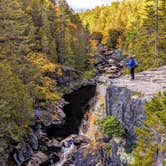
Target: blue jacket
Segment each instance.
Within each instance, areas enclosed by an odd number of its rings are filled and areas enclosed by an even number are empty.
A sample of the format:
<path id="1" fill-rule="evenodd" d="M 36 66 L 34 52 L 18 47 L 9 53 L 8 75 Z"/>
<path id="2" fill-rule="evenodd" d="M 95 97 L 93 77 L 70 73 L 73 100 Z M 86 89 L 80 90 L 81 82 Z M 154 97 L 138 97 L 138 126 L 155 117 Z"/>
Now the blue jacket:
<path id="1" fill-rule="evenodd" d="M 136 66 L 136 64 L 134 58 L 130 58 L 128 63 L 128 67 L 129 69 L 137 67 Z"/>

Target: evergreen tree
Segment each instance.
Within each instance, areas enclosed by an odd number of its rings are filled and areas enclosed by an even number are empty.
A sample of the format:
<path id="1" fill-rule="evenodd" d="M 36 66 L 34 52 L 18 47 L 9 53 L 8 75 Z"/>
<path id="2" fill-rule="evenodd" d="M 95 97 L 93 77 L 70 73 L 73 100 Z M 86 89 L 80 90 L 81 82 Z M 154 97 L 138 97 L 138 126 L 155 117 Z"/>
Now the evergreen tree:
<path id="1" fill-rule="evenodd" d="M 51 77 L 52 73 L 56 74 L 58 76 L 62 76 L 63 73 L 61 64 L 84 71 L 92 69 L 87 67 L 89 36 L 89 32 L 83 27 L 78 15 L 73 12 L 65 1 L 61 0 L 57 3 L 49 0 L 28 0 L 30 1 L 22 0 L 0 0 L 0 78 L 0 119 L 2 123 L 0 123 L 0 161 L 12 139 L 12 141 L 16 142 L 20 141 L 25 134 L 31 120 L 33 114 L 32 110 L 34 109 L 32 105 L 37 102 L 40 107 L 46 111 L 50 106 L 54 107 L 57 101 L 62 97 L 62 93 L 57 86 L 56 80 Z"/>
<path id="2" fill-rule="evenodd" d="M 147 103 L 146 110 L 145 109 L 146 115 L 146 119 L 143 123 L 142 127 L 136 127 L 137 141 L 137 146 L 133 153 L 134 155 L 134 163 L 130 164 L 132 166 L 136 166 L 140 165 L 144 166 L 151 165 L 156 165 L 156 157 L 157 159 L 159 153 L 161 153 L 165 154 L 166 152 L 166 144 L 165 140 L 166 126 L 165 120 L 166 116 L 166 112 L 165 110 L 166 106 L 164 100 L 165 102 L 166 97 L 165 92 L 163 96 L 160 95 L 153 98 L 151 102 Z M 164 164 L 162 165 L 166 165 L 164 160 L 160 162 Z"/>
<path id="3" fill-rule="evenodd" d="M 59 8 L 58 9 L 58 20 L 57 35 L 58 35 L 57 38 L 57 47 L 58 59 L 58 63 L 64 64 L 66 55 L 65 46 L 65 33 L 66 21 L 68 16 L 68 12 L 69 8 L 65 0 L 57 0 L 56 2 Z"/>
<path id="4" fill-rule="evenodd" d="M 8 64 L 4 63 L 0 63 L 0 115 L 0 122 L 1 120 L 0 127 L 0 131 L 1 129 L 0 136 L 0 149 L 1 147 L 0 155 L 0 159 L 5 153 L 5 151 L 11 140 L 11 139 L 15 141 L 19 141 L 26 132 L 26 129 L 30 123 L 30 122 L 32 115 L 32 100 L 31 100 L 27 90 L 25 87 L 17 77 L 12 71 L 11 67 Z"/>
<path id="5" fill-rule="evenodd" d="M 140 64 L 143 64 L 138 67 L 138 70 L 144 70 L 150 67 L 154 67 L 164 65 L 166 61 L 165 50 L 165 43 L 166 45 L 165 34 L 166 31 L 165 26 L 165 11 L 166 9 L 164 0 L 135 0 L 127 1 L 123 0 L 125 1 L 114 2 L 109 6 L 97 7 L 94 9 L 89 11 L 83 12 L 79 14 L 82 21 L 85 27 L 88 26 L 91 33 L 92 32 L 102 33 L 103 37 L 102 42 L 106 47 L 114 49 L 115 46 L 119 47 L 123 50 L 124 54 L 135 54 Z M 119 34 L 117 41 L 114 33 L 110 34 L 110 30 L 115 30 L 121 33 Z"/>
<path id="6" fill-rule="evenodd" d="M 22 4 L 21 0 L 16 0 L 10 1 L 12 0 L 1 0 L 0 3 L 0 41 L 1 45 L 0 47 L 0 51 L 7 54 L 7 55 L 18 54 L 26 54 L 29 50 L 29 45 L 28 47 L 29 39 L 29 31 L 28 33 L 29 25 L 30 22 L 29 18 L 23 10 L 22 8 Z"/>

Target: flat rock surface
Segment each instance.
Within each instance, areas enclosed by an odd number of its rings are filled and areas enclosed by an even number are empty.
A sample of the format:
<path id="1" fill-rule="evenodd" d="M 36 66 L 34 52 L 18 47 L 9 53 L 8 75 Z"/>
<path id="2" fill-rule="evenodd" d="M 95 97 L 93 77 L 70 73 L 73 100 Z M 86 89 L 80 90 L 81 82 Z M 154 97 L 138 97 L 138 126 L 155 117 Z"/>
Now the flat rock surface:
<path id="1" fill-rule="evenodd" d="M 112 84 L 117 86 L 120 87 L 125 87 L 131 90 L 132 91 L 136 92 L 140 92 L 142 98 L 148 100 L 157 93 L 166 89 L 166 66 L 164 66 L 157 69 L 149 70 L 138 73 L 136 73 L 135 78 L 135 80 L 130 80 L 130 77 L 128 76 L 123 76 L 119 78 L 111 80 Z"/>

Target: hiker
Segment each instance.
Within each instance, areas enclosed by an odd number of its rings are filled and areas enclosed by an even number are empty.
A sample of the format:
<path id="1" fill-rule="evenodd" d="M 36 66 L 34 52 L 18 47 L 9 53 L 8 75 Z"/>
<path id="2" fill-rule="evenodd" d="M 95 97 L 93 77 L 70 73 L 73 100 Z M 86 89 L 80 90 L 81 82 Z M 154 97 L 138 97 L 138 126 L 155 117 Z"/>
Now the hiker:
<path id="1" fill-rule="evenodd" d="M 137 62 L 134 58 L 134 55 L 133 55 L 131 56 L 130 56 L 128 64 L 128 67 L 130 71 L 131 80 L 134 80 L 135 76 L 135 67 L 137 66 Z"/>

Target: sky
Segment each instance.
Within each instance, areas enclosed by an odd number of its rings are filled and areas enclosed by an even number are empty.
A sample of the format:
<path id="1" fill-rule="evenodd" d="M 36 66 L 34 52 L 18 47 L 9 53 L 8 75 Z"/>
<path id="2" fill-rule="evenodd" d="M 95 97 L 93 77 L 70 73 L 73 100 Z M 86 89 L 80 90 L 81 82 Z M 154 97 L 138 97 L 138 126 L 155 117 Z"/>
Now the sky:
<path id="1" fill-rule="evenodd" d="M 111 2 L 111 0 L 67 0 L 67 1 L 71 8 L 73 8 L 75 10 L 82 10 L 91 9 L 97 6 L 100 6 L 104 4 L 104 5 L 112 3 Z"/>

